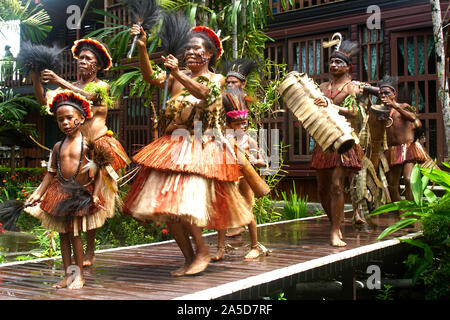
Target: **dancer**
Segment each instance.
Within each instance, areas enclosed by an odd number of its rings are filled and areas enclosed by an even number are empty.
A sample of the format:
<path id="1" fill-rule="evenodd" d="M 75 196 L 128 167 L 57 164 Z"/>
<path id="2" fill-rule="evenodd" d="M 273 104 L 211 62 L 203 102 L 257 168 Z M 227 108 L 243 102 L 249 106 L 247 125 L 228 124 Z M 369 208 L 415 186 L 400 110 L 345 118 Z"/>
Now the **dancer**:
<path id="1" fill-rule="evenodd" d="M 231 153 L 232 149 L 226 147 L 226 139 L 222 136 L 219 120 L 222 110 L 220 90 L 224 85 L 224 76 L 210 71 L 222 53 L 220 38 L 210 29 L 203 26 L 192 27 L 190 39 L 185 48 L 184 59 L 188 70 L 180 70 L 178 59 L 172 55 L 162 57 L 165 67 L 170 69 L 169 86 L 170 97 L 164 114 L 168 123 L 165 129 L 165 134 L 139 151 L 133 159 L 140 167 L 140 171 L 124 203 L 124 211 L 138 220 L 146 222 L 157 220 L 167 223 L 170 232 L 180 248 L 185 258 L 184 266 L 172 272 L 172 276 L 195 275 L 206 269 L 211 259 L 208 248 L 202 236 L 202 227 L 221 229 L 246 225 L 251 221 L 252 215 L 240 193 L 236 183 L 239 179 L 239 167 Z M 137 44 L 141 71 L 145 80 L 151 84 L 163 88 L 165 77 L 165 72 L 155 72 L 146 50 L 146 33 L 137 24 L 132 29 L 132 35 L 140 35 Z M 195 251 L 188 236 L 191 235 L 196 246 Z"/>
<path id="2" fill-rule="evenodd" d="M 36 98 L 40 104 L 45 105 L 46 101 L 42 84 L 51 83 L 57 84 L 61 88 L 68 89 L 82 95 L 93 102 L 93 118 L 87 119 L 81 130 L 85 137 L 104 149 L 108 151 L 112 160 L 111 165 L 104 168 L 102 188 L 101 192 L 105 200 L 105 207 L 109 218 L 114 216 L 116 206 L 120 206 L 121 201 L 118 195 L 117 181 L 120 175 L 120 169 L 122 169 L 131 162 L 119 141 L 114 138 L 112 132 L 107 128 L 106 124 L 108 108 L 113 106 L 114 102 L 109 93 L 109 86 L 107 82 L 103 81 L 98 78 L 98 72 L 108 70 L 112 65 L 112 60 L 106 45 L 95 39 L 88 38 L 75 41 L 71 51 L 75 60 L 76 58 L 79 75 L 79 79 L 73 84 L 56 75 L 54 71 L 45 69 L 40 74 L 31 70 L 30 75 L 32 79 L 35 94 Z M 89 266 L 94 262 L 95 254 L 95 239 L 96 229 L 91 229 L 87 234 L 87 245 L 84 257 L 84 265 Z M 51 97 L 52 92 L 48 92 L 47 97 Z"/>
<path id="3" fill-rule="evenodd" d="M 244 152 L 248 158 L 250 163 L 259 168 L 264 167 L 265 163 L 258 150 L 257 142 L 247 134 L 248 124 L 248 111 L 245 107 L 245 103 L 243 91 L 237 87 L 228 87 L 222 96 L 223 107 L 226 112 L 227 122 L 227 132 L 226 136 L 232 145 Z M 268 250 L 257 241 L 257 228 L 254 216 L 252 220 L 248 225 L 251 242 L 251 248 L 244 259 L 254 259 L 260 256 L 260 253 L 267 254 Z M 245 178 L 241 177 L 239 181 L 239 189 L 247 204 L 249 210 L 252 211 L 254 203 L 254 193 Z M 218 261 L 224 259 L 225 249 L 225 230 L 218 230 L 218 249 L 217 254 L 212 259 Z"/>
<path id="4" fill-rule="evenodd" d="M 43 227 L 60 233 L 61 252 L 65 274 L 64 279 L 52 287 L 76 289 L 83 287 L 85 281 L 83 274 L 83 249 L 80 232 L 98 228 L 103 225 L 107 217 L 106 212 L 100 208 L 105 204 L 100 192 L 102 171 L 98 170 L 92 171 L 85 168 L 91 155 L 81 129 L 86 120 L 92 117 L 91 104 L 84 97 L 68 90 L 57 92 L 48 105 L 49 110 L 55 117 L 59 128 L 65 135 L 62 141 L 56 143 L 53 148 L 53 156 L 47 172 L 41 185 L 27 200 L 25 212 L 41 220 Z M 74 253 L 75 263 L 78 268 L 72 281 L 70 280 L 72 275 L 69 268 L 71 264 L 71 244 Z"/>
<path id="5" fill-rule="evenodd" d="M 249 74 L 253 72 L 257 67 L 257 63 L 251 59 L 242 58 L 224 62 L 222 72 L 226 78 L 226 88 L 235 87 L 241 89 L 241 93 L 244 97 L 243 101 L 244 103 L 242 108 L 249 109 L 249 103 L 253 103 L 253 98 L 249 97 L 244 90 L 247 82 L 247 78 Z M 231 228 L 227 230 L 226 235 L 228 237 L 232 237 L 240 235 L 244 229 L 242 226 L 237 228 Z M 227 128 L 230 128 L 227 123 Z"/>
<path id="6" fill-rule="evenodd" d="M 390 169 L 387 176 L 392 201 L 400 201 L 401 199 L 399 188 L 400 179 L 403 175 L 403 179 L 405 186 L 405 198 L 412 201 L 414 200 L 411 188 L 410 177 L 415 163 L 422 163 L 428 160 L 427 155 L 419 141 L 415 141 L 415 129 L 421 126 L 420 120 L 416 117 L 416 111 L 414 107 L 406 103 L 401 103 L 397 102 L 398 93 L 395 87 L 397 83 L 397 78 L 386 75 L 379 84 L 380 90 L 379 97 L 382 102 L 391 109 L 389 115 L 391 123 L 386 129 L 388 149 L 385 153 Z"/>
<path id="7" fill-rule="evenodd" d="M 317 169 L 318 194 L 320 195 L 321 203 L 331 223 L 331 231 L 330 238 L 332 246 L 345 246 L 340 228 L 342 222 L 344 218 L 344 185 L 346 177 L 353 177 L 355 172 L 361 169 L 362 148 L 356 144 L 352 149 L 344 154 L 340 155 L 336 152 L 325 153 L 320 147 L 316 145 L 313 151 L 311 167 Z M 359 87 L 352 81 L 350 73 L 351 64 L 350 62 L 352 55 L 356 53 L 358 44 L 344 39 L 340 44 L 339 50 L 336 50 L 331 54 L 329 62 L 329 70 L 332 80 L 321 83 L 320 88 L 329 101 L 323 98 L 318 98 L 314 101 L 317 105 L 325 107 L 334 107 L 338 108 L 340 114 L 346 117 L 353 129 L 357 132 L 358 128 L 358 103 L 356 98 L 359 94 Z M 328 106 L 331 102 L 335 106 Z"/>

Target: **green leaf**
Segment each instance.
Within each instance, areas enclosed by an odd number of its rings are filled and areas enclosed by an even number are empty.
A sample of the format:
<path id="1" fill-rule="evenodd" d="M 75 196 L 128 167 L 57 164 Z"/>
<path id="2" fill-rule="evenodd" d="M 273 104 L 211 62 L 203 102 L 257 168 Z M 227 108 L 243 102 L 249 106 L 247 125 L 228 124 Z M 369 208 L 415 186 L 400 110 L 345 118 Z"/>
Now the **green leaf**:
<path id="1" fill-rule="evenodd" d="M 436 196 L 430 189 L 426 188 L 424 191 L 424 195 L 425 195 L 429 203 L 430 202 L 432 204 L 437 202 L 438 200 L 438 198 Z"/>
<path id="2" fill-rule="evenodd" d="M 413 195 L 415 203 L 419 206 L 422 205 L 422 200 L 423 192 L 421 176 L 420 172 L 420 168 L 418 164 L 415 164 L 415 165 L 412 171 L 410 181 L 411 179 L 411 188 Z"/>
<path id="3" fill-rule="evenodd" d="M 406 218 L 398 221 L 392 225 L 388 227 L 379 235 L 377 239 L 380 240 L 385 237 L 405 227 L 418 221 L 418 219 L 416 218 Z"/>

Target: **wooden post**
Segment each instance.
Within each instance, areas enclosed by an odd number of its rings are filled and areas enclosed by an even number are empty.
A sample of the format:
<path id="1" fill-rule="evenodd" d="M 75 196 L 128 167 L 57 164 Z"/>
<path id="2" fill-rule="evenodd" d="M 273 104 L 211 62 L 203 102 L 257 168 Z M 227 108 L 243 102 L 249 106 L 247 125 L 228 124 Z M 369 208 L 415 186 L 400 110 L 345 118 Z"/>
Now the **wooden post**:
<path id="1" fill-rule="evenodd" d="M 443 122 L 445 133 L 445 137 L 446 143 L 444 153 L 444 160 L 448 160 L 450 148 L 450 116 L 448 82 L 446 76 L 445 52 L 444 47 L 443 31 L 441 17 L 440 0 L 430 0 L 434 40 L 435 45 L 436 63 L 438 82 L 438 96 L 442 104 Z"/>
<path id="2" fill-rule="evenodd" d="M 348 268 L 346 269 L 345 269 L 342 275 L 342 298 L 346 300 L 356 300 L 357 296 L 356 291 L 356 276 L 354 271 L 352 268 Z"/>
<path id="3" fill-rule="evenodd" d="M 11 167 L 10 177 L 14 176 L 15 172 L 16 162 L 16 155 L 15 150 L 16 146 L 14 144 L 12 147 L 11 145 L 10 160 L 10 169 Z"/>

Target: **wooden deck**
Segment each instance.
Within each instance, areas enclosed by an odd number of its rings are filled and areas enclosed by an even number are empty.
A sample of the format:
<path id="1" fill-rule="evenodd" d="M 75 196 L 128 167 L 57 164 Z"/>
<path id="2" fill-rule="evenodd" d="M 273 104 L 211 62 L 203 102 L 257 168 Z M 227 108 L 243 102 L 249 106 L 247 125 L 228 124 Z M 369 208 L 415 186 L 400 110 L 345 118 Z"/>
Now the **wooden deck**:
<path id="1" fill-rule="evenodd" d="M 336 248 L 329 245 L 329 223 L 326 216 L 258 226 L 259 241 L 272 251 L 270 255 L 254 261 L 244 261 L 243 257 L 248 249 L 248 231 L 238 238 L 226 240 L 236 249 L 228 250 L 224 261 L 211 263 L 205 271 L 199 275 L 176 278 L 170 276 L 170 272 L 183 264 L 183 257 L 174 241 L 97 251 L 95 265 L 85 269 L 86 286 L 81 290 L 54 289 L 50 286 L 59 281 L 63 275 L 60 258 L 42 259 L 32 261 L 7 263 L 0 266 L 0 299 L 26 299 L 39 300 L 62 299 L 124 300 L 215 299 L 259 299 L 277 290 L 287 290 L 302 281 L 310 281 L 325 273 L 338 274 L 353 269 L 357 266 L 393 253 L 400 247 L 399 241 L 394 239 L 378 242 L 375 237 L 387 226 L 395 221 L 393 216 L 377 216 L 371 220 L 378 226 L 357 230 L 351 223 L 348 212 L 342 230 L 347 247 Z M 204 236 L 210 246 L 211 254 L 215 254 L 216 244 L 216 234 Z M 418 234 L 414 228 L 409 228 L 410 238 Z M 404 236 L 408 232 L 402 231 L 395 236 Z"/>

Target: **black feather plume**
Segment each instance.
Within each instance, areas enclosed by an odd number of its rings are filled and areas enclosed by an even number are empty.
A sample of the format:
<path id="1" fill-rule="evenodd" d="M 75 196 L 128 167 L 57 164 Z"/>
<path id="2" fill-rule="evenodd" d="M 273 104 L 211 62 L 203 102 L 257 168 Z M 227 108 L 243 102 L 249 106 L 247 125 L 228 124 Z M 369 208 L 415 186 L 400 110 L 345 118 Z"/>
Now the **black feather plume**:
<path id="1" fill-rule="evenodd" d="M 86 188 L 77 182 L 73 182 L 64 186 L 64 191 L 69 194 L 68 198 L 60 202 L 56 210 L 56 216 L 64 216 L 68 217 L 77 216 L 83 216 L 88 215 L 90 207 L 93 203 L 93 198 Z"/>
<path id="2" fill-rule="evenodd" d="M 180 54 L 185 47 L 190 37 L 190 31 L 192 27 L 185 15 L 178 13 L 168 12 L 163 15 L 163 23 L 159 35 L 161 41 L 161 45 L 166 56 L 170 54 L 176 56 Z M 166 102 L 167 98 L 168 84 L 170 74 L 170 70 L 167 70 L 166 75 L 166 79 L 164 89 L 163 103 L 161 109 L 165 111 Z"/>
<path id="3" fill-rule="evenodd" d="M 146 30 L 151 29 L 160 19 L 160 15 L 161 11 L 160 7 L 155 0 L 125 0 L 128 4 L 132 23 L 138 24 L 142 26 Z"/>
<path id="4" fill-rule="evenodd" d="M 132 23 L 137 24 L 143 27 L 143 29 L 148 30 L 152 28 L 155 24 L 159 22 L 161 10 L 159 5 L 157 4 L 155 0 L 125 0 L 128 4 Z M 131 58 L 137 40 L 139 36 L 136 35 L 133 40 L 130 50 L 128 53 L 128 58 Z"/>
<path id="5" fill-rule="evenodd" d="M 15 231 L 16 229 L 16 223 L 18 219 L 24 208 L 24 202 L 16 200 L 8 200 L 0 204 L 0 222 L 2 222 L 4 230 Z"/>
<path id="6" fill-rule="evenodd" d="M 52 47 L 44 46 L 46 45 L 33 44 L 29 42 L 26 42 L 21 45 L 20 51 L 17 57 L 18 67 L 25 72 L 25 77 L 27 77 L 30 70 L 33 70 L 39 72 L 45 69 L 48 69 L 58 73 L 62 66 L 62 60 L 61 56 L 64 49 L 56 45 Z"/>
<path id="7" fill-rule="evenodd" d="M 188 20 L 186 16 L 181 13 L 168 12 L 163 14 L 163 22 L 162 27 L 159 33 L 159 36 L 161 40 L 161 45 L 165 54 L 167 55 L 171 54 L 175 56 L 181 53 L 188 41 L 190 36 L 190 31 L 192 27 Z"/>

